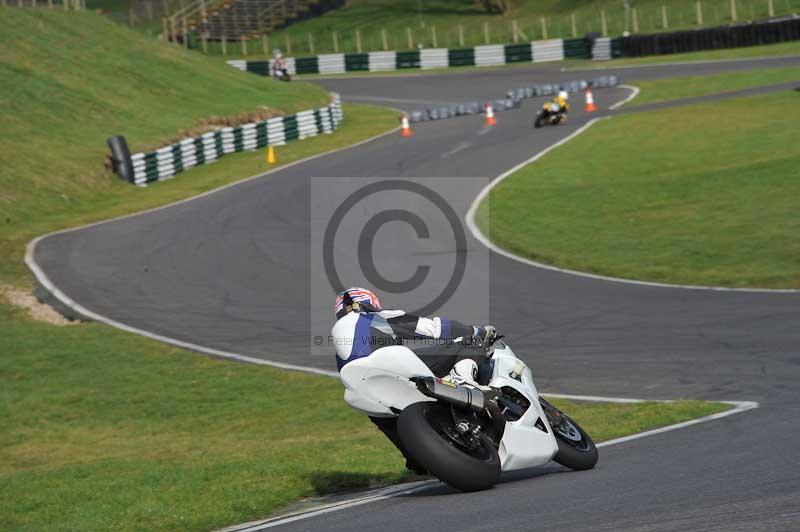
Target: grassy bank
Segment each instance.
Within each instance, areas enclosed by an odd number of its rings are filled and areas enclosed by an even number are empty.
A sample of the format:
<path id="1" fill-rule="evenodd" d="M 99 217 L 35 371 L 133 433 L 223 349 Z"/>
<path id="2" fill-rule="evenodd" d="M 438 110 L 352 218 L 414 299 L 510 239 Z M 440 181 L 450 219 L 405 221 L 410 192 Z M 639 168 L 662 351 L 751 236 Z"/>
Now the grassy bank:
<path id="1" fill-rule="evenodd" d="M 125 134 L 133 151 L 157 147 L 220 117 L 235 117 L 256 112 L 263 115 L 290 113 L 324 104 L 329 96 L 319 87 L 306 83 L 286 84 L 243 73 L 199 55 L 151 40 L 91 12 L 68 12 L 0 7 L 0 196 L 0 239 L 16 235 L 31 225 L 95 211 L 97 202 L 109 203 L 125 186 L 110 179 L 103 167 L 107 138 L 116 134 Z"/>
<path id="2" fill-rule="evenodd" d="M 797 81 L 800 87 L 800 70 L 796 67 L 781 67 L 741 72 L 736 72 L 660 80 L 645 80 L 634 83 L 641 91 L 638 96 L 625 105 L 629 107 L 658 102 L 677 100 L 685 98 L 739 90 L 793 81 Z"/>
<path id="3" fill-rule="evenodd" d="M 303 497 L 409 479 L 399 455 L 369 421 L 344 405 L 338 380 L 210 359 L 97 324 L 59 328 L 32 321 L 0 305 L 0 418 L 0 499 L 0 529 L 22 532 L 55 528 L 65 531 L 205 531 L 264 516 Z M 554 400 L 582 424 L 598 441 L 719 411 L 724 405 L 695 402 L 667 404 L 574 404 Z"/>
<path id="4" fill-rule="evenodd" d="M 800 154 L 796 125 L 800 117 L 800 92 L 788 92 L 616 117 L 600 123 L 562 147 L 509 177 L 493 190 L 480 209 L 478 220 L 484 227 L 490 219 L 490 236 L 497 244 L 522 256 L 572 269 L 620 277 L 662 282 L 749 287 L 800 287 L 800 242 L 796 237 L 800 228 L 797 214 L 800 183 L 796 178 Z"/>
<path id="5" fill-rule="evenodd" d="M 39 234 L 60 228 L 131 212 L 178 199 L 268 169 L 260 156 L 231 154 L 218 163 L 182 174 L 176 179 L 139 191 L 106 173 L 102 162 L 108 150 L 104 140 L 112 135 L 124 132 L 133 151 L 154 147 L 209 122 L 211 117 L 228 117 L 255 112 L 282 114 L 326 104 L 328 96 L 319 86 L 303 83 L 282 83 L 237 71 L 229 66 L 141 36 L 92 13 L 0 8 L 0 221 L 0 282 L 19 283 L 28 276 L 21 260 L 25 242 Z M 340 133 L 291 144 L 278 150 L 280 162 L 286 162 L 367 138 L 394 126 L 395 114 L 376 108 L 344 108 L 347 116 Z"/>

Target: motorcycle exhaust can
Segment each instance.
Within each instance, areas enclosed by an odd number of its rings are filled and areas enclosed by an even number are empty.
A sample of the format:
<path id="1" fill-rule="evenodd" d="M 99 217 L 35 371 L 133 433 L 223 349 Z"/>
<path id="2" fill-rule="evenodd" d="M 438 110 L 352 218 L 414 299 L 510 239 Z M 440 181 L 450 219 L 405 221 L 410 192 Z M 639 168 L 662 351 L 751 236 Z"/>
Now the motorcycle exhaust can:
<path id="1" fill-rule="evenodd" d="M 439 378 L 427 377 L 420 377 L 412 379 L 421 393 L 426 396 L 444 401 L 458 406 L 468 408 L 480 412 L 484 410 L 486 404 L 484 395 L 481 390 L 475 388 L 459 385 L 445 381 Z"/>

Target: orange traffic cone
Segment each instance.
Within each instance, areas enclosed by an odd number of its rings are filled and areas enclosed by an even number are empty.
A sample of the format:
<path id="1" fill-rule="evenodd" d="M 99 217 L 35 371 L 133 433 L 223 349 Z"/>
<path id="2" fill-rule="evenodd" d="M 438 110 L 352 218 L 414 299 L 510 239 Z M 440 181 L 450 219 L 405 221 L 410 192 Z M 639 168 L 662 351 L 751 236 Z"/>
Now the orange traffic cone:
<path id="1" fill-rule="evenodd" d="M 409 137 L 413 135 L 410 126 L 408 116 L 405 112 L 400 116 L 401 124 L 401 135 L 404 137 Z"/>
<path id="2" fill-rule="evenodd" d="M 591 88 L 587 88 L 585 92 L 585 99 L 586 101 L 584 109 L 585 112 L 595 112 L 597 109 L 595 105 Z"/>
<path id="3" fill-rule="evenodd" d="M 490 102 L 485 105 L 486 119 L 486 126 L 493 126 L 497 123 L 495 118 L 492 104 Z"/>

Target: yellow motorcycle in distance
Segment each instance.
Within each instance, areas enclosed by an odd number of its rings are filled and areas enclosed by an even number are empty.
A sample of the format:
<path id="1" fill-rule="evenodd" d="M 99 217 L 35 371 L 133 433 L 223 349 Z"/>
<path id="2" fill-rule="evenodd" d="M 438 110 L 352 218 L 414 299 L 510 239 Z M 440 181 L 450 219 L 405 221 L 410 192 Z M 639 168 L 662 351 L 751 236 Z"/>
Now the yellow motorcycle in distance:
<path id="1" fill-rule="evenodd" d="M 539 128 L 545 125 L 558 125 L 567 121 L 567 117 L 566 108 L 555 102 L 546 102 L 543 105 L 534 122 L 534 127 Z"/>

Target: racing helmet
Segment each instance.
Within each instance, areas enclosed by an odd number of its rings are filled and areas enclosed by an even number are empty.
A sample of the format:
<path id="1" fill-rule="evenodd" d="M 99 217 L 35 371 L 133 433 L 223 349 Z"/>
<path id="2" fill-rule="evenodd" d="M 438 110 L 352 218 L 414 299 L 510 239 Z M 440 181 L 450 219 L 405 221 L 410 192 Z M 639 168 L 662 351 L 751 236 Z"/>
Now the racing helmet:
<path id="1" fill-rule="evenodd" d="M 558 98 L 566 101 L 569 99 L 569 95 L 567 91 L 563 90 L 560 90 L 558 93 Z"/>
<path id="2" fill-rule="evenodd" d="M 337 319 L 340 319 L 350 312 L 359 312 L 363 311 L 370 312 L 376 312 L 382 310 L 380 302 L 377 296 L 370 290 L 358 287 L 351 287 L 338 294 L 335 303 L 334 310 Z"/>

